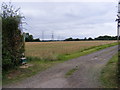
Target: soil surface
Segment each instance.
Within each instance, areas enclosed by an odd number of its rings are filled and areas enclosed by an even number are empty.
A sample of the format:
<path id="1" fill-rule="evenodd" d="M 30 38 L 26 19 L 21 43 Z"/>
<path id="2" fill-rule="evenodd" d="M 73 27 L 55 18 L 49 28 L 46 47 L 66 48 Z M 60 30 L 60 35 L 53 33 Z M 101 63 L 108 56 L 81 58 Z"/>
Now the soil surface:
<path id="1" fill-rule="evenodd" d="M 117 46 L 113 46 L 93 53 L 83 56 L 82 56 L 78 58 L 67 61 L 66 61 L 63 63 L 58 64 L 46 70 L 35 75 L 24 80 L 13 84 L 8 84 L 10 85 L 3 86 L 3 88 L 97 88 L 102 87 L 102 86 L 99 80 L 99 77 L 102 69 L 105 65 L 112 57 L 113 55 L 117 53 Z M 75 67 L 77 67 L 77 70 L 71 75 L 66 77 L 65 74 Z"/>

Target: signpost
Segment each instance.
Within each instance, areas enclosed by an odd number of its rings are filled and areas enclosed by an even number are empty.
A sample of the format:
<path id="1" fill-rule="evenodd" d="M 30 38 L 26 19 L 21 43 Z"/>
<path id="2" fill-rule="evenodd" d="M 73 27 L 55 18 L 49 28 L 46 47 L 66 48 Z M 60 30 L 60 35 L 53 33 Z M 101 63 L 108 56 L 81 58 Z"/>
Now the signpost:
<path id="1" fill-rule="evenodd" d="M 20 61 L 22 65 L 26 64 L 26 62 L 25 53 L 23 53 L 21 58 Z M 23 31 L 23 43 L 25 46 L 25 39 L 26 35 Z"/>

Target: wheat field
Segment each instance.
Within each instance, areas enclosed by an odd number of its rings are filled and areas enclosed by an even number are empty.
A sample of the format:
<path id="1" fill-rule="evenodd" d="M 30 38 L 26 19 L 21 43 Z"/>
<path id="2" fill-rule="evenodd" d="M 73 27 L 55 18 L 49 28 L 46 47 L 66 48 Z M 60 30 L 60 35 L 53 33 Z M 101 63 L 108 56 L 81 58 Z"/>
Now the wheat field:
<path id="1" fill-rule="evenodd" d="M 91 47 L 96 46 L 107 44 L 109 44 L 117 41 L 71 41 L 67 42 L 63 41 L 58 41 L 60 42 L 26 42 L 25 45 L 25 51 L 26 49 L 25 53 L 27 57 L 36 57 L 41 59 L 52 60 L 56 60 L 59 55 L 62 55 L 75 53 L 80 51 Z"/>

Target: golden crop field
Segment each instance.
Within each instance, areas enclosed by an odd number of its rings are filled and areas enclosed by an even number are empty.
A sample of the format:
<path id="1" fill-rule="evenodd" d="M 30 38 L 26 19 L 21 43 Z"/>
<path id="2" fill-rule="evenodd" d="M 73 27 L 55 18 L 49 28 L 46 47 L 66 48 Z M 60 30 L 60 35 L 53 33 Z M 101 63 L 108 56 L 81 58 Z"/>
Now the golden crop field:
<path id="1" fill-rule="evenodd" d="M 61 55 L 69 54 L 77 52 L 83 50 L 87 48 L 89 48 L 93 46 L 104 45 L 102 44 L 107 44 L 112 43 L 117 41 L 73 41 L 65 42 L 61 41 L 59 42 L 26 42 L 25 45 L 26 51 L 25 53 L 27 57 L 37 57 L 43 59 L 53 60 L 57 59 L 58 56 Z"/>

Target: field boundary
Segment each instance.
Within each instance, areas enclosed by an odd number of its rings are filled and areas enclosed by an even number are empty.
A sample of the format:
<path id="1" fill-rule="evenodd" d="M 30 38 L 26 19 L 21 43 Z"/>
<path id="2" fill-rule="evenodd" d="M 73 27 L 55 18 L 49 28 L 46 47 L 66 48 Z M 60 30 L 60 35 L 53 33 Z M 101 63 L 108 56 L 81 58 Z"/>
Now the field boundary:
<path id="1" fill-rule="evenodd" d="M 95 52 L 103 49 L 117 45 L 119 43 L 110 43 L 112 44 L 107 44 L 103 45 L 95 46 L 88 48 L 82 50 L 76 53 L 65 55 L 61 55 L 57 58 L 59 59 L 57 60 L 64 61 L 76 58 L 82 56 Z"/>

